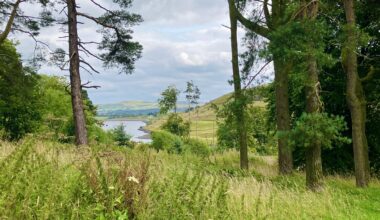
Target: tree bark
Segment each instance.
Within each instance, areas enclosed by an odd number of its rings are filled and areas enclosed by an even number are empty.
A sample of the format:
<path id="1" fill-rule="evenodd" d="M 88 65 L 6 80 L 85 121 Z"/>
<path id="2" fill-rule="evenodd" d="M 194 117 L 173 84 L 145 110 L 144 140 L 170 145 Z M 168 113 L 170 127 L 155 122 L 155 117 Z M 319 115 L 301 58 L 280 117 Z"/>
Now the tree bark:
<path id="1" fill-rule="evenodd" d="M 67 0 L 68 20 L 69 42 L 70 69 L 71 94 L 73 114 L 75 127 L 75 133 L 76 145 L 88 145 L 86 123 L 83 104 L 81 90 L 80 65 L 79 53 L 78 46 L 79 45 L 78 38 L 77 23 L 77 19 L 76 0 Z"/>
<path id="2" fill-rule="evenodd" d="M 14 5 L 11 13 L 5 28 L 3 32 L 0 35 L 0 45 L 6 40 L 8 36 L 12 29 L 13 23 L 17 13 L 17 11 L 21 2 L 21 0 L 17 0 Z"/>
<path id="3" fill-rule="evenodd" d="M 306 184 L 309 189 L 315 191 L 321 191 L 323 188 L 323 176 L 322 169 L 321 148 L 321 144 L 319 140 L 315 140 L 308 148 L 306 151 Z M 322 107 L 321 102 L 319 96 L 319 83 L 317 63 L 315 57 L 311 55 L 307 60 L 308 64 L 307 82 L 305 87 L 306 95 L 306 111 L 311 114 L 320 112 Z"/>
<path id="4" fill-rule="evenodd" d="M 244 96 L 242 92 L 241 85 L 241 81 L 239 68 L 238 57 L 238 49 L 237 28 L 237 24 L 238 20 L 234 8 L 234 0 L 229 0 L 230 25 L 231 33 L 231 43 L 232 57 L 233 77 L 235 96 L 235 103 L 234 110 L 237 124 L 237 128 L 239 136 L 240 154 L 240 165 L 241 169 L 248 170 L 248 157 L 247 136 L 244 114 L 245 106 Z"/>
<path id="5" fill-rule="evenodd" d="M 291 126 L 289 102 L 289 75 L 292 69 L 292 66 L 290 60 L 285 60 L 281 57 L 275 56 L 273 57 L 275 76 L 275 84 L 276 106 L 276 116 L 277 130 L 280 132 L 288 132 Z M 293 169 L 293 163 L 292 150 L 289 145 L 287 137 L 279 137 L 278 141 L 279 155 L 278 153 L 279 169 L 279 173 L 284 175 L 285 174 L 291 174 Z M 286 6 L 287 1 L 281 0 L 272 0 L 272 15 L 270 21 L 267 21 L 273 29 L 274 31 L 282 25 L 283 20 L 285 16 L 285 12 Z"/>
<path id="6" fill-rule="evenodd" d="M 317 59 L 313 53 L 314 46 L 312 42 L 308 42 L 308 46 L 310 49 L 310 51 L 304 51 L 309 53 L 305 60 L 305 64 L 307 64 L 307 76 L 305 85 L 306 107 L 306 112 L 310 114 L 316 114 L 321 112 L 323 107 L 320 98 L 320 87 L 318 65 Z M 315 139 L 306 150 L 306 186 L 311 190 L 315 191 L 319 191 L 323 190 L 323 174 L 322 167 L 321 148 L 321 144 L 320 140 Z M 310 2 L 304 1 L 301 2 L 302 12 L 301 10 L 300 18 L 307 22 L 307 20 L 314 21 L 318 14 L 319 3 L 314 1 L 310 0 Z M 309 29 L 309 32 L 313 31 Z"/>
<path id="7" fill-rule="evenodd" d="M 280 60 L 282 58 L 274 57 L 275 84 L 276 108 L 276 114 L 277 130 L 280 132 L 286 132 L 290 130 L 290 124 L 289 101 L 289 96 L 288 92 L 289 84 L 288 73 L 289 75 L 290 68 L 289 64 L 285 64 L 285 60 Z M 288 140 L 287 137 L 282 137 L 278 139 L 278 146 L 279 152 L 278 156 L 279 166 L 279 170 L 280 174 L 288 174 L 292 173 L 293 165 L 292 150 L 288 144 Z"/>
<path id="8" fill-rule="evenodd" d="M 367 187 L 370 179 L 370 172 L 368 154 L 368 146 L 365 129 L 366 117 L 366 101 L 362 84 L 357 69 L 357 59 L 356 50 L 358 46 L 356 32 L 356 22 L 354 4 L 354 0 L 344 0 L 344 7 L 347 21 L 346 38 L 346 44 L 342 54 L 345 71 L 347 75 L 347 83 L 346 87 L 347 97 L 347 102 L 351 113 L 352 127 L 352 135 L 355 167 L 356 185 L 359 187 Z"/>

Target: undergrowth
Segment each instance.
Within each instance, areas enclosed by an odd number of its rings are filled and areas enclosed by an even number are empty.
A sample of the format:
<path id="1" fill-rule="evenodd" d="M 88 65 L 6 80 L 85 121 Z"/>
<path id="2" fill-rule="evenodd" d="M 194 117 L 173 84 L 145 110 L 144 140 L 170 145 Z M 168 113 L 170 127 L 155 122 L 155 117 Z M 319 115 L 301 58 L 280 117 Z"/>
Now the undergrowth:
<path id="1" fill-rule="evenodd" d="M 239 170 L 238 153 L 233 151 L 215 154 L 206 158 L 190 154 L 179 155 L 153 151 L 146 148 L 131 149 L 96 146 L 89 148 L 78 148 L 68 145 L 27 139 L 16 144 L 0 142 L 0 219 L 378 219 L 380 215 L 380 183 L 375 178 L 368 189 L 356 189 L 353 177 L 326 176 L 326 187 L 322 193 L 307 192 L 304 185 L 305 180 L 302 172 L 287 176 L 277 176 L 275 158 L 250 156 L 251 169 L 246 173 Z"/>

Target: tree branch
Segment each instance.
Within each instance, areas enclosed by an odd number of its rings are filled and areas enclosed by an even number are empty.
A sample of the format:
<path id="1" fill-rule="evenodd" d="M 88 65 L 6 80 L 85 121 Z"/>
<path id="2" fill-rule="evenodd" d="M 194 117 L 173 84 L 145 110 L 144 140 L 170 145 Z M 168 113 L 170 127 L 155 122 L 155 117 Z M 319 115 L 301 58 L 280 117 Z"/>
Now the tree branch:
<path id="1" fill-rule="evenodd" d="M 81 85 L 81 88 L 87 88 L 87 89 L 91 88 L 95 88 L 96 89 L 101 88 L 101 86 L 93 85 L 95 86 L 90 86 L 88 85 L 92 82 L 90 81 L 87 82 Z"/>
<path id="2" fill-rule="evenodd" d="M 103 59 L 90 51 L 81 44 L 81 42 L 79 42 L 79 47 L 83 49 L 84 52 L 88 54 L 101 61 L 104 61 L 104 59 Z"/>
<path id="3" fill-rule="evenodd" d="M 361 82 L 364 83 L 369 81 L 374 77 L 375 73 L 377 70 L 378 69 L 376 69 L 372 66 L 371 66 L 369 71 L 366 76 L 360 79 Z"/>
<path id="4" fill-rule="evenodd" d="M 262 26 L 255 22 L 253 22 L 243 16 L 240 12 L 236 7 L 235 2 L 235 0 L 227 0 L 233 5 L 232 9 L 233 9 L 235 14 L 237 17 L 237 18 L 241 24 L 250 30 L 258 34 L 259 35 L 268 39 L 269 37 L 270 30 L 267 28 Z"/>
<path id="5" fill-rule="evenodd" d="M 267 25 L 269 26 L 267 27 L 272 27 L 271 21 L 271 17 L 268 6 L 268 0 L 264 0 L 263 5 L 263 9 Z"/>
<path id="6" fill-rule="evenodd" d="M 82 59 L 80 59 L 80 62 L 86 65 L 94 72 L 99 74 L 100 72 L 96 70 L 93 66 L 84 60 Z"/>
<path id="7" fill-rule="evenodd" d="M 261 68 L 255 75 L 251 77 L 250 81 L 245 85 L 244 90 L 248 88 L 252 82 L 256 79 L 256 77 L 260 75 L 263 71 L 272 61 L 268 61 L 265 65 L 261 67 Z"/>

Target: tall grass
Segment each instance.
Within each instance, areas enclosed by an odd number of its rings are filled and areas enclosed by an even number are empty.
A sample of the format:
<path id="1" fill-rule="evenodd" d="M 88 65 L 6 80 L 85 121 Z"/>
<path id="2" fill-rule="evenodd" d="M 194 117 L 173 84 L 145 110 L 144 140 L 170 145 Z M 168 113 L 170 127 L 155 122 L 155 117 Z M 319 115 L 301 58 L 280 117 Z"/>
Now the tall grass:
<path id="1" fill-rule="evenodd" d="M 238 153 L 233 151 L 204 158 L 190 154 L 174 155 L 163 152 L 155 152 L 95 146 L 88 148 L 81 148 L 49 142 L 43 142 L 32 139 L 27 139 L 19 143 L 13 144 L 0 142 L 0 219 L 380 219 L 380 182 L 374 179 L 369 189 L 356 189 L 353 177 L 342 177 L 334 176 L 326 177 L 326 189 L 320 193 L 306 191 L 304 175 L 300 173 L 285 177 L 277 176 L 275 158 L 250 157 L 251 171 L 243 172 L 239 170 Z"/>

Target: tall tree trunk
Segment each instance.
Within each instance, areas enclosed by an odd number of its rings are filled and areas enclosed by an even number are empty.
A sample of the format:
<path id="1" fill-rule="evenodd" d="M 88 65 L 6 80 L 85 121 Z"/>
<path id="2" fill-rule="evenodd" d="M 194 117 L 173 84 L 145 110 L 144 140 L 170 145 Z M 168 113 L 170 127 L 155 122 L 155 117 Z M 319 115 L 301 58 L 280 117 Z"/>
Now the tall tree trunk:
<path id="1" fill-rule="evenodd" d="M 292 66 L 290 60 L 285 60 L 281 57 L 275 56 L 273 57 L 275 76 L 275 84 L 276 106 L 276 114 L 277 130 L 280 132 L 288 132 L 290 129 L 290 122 L 289 95 L 289 75 L 291 71 Z M 288 144 L 288 140 L 285 136 L 278 139 L 278 146 L 279 152 L 278 156 L 279 164 L 279 170 L 280 174 L 288 174 L 292 173 L 293 167 L 293 163 L 292 150 Z M 281 27 L 285 13 L 287 1 L 281 0 L 272 0 L 272 14 L 269 24 L 275 29 Z"/>
<path id="2" fill-rule="evenodd" d="M 355 167 L 356 185 L 359 187 L 367 187 L 369 183 L 370 175 L 368 153 L 368 146 L 365 129 L 366 117 L 366 102 L 363 87 L 357 69 L 357 57 L 356 52 L 357 48 L 356 23 L 354 4 L 354 0 L 344 0 L 344 7 L 347 21 L 346 38 L 346 44 L 342 56 L 345 69 L 347 76 L 347 83 L 346 87 L 348 107 L 349 107 L 351 113 L 352 127 L 352 133 Z"/>
<path id="3" fill-rule="evenodd" d="M 21 0 L 17 0 L 13 6 L 13 8 L 7 23 L 3 32 L 1 33 L 0 34 L 0 45 L 6 40 L 8 36 L 12 29 L 13 23 L 17 13 L 17 11 L 21 2 Z"/>
<path id="4" fill-rule="evenodd" d="M 286 132 L 290 130 L 289 98 L 288 90 L 289 86 L 289 77 L 290 65 L 285 63 L 285 61 L 278 57 L 274 57 L 275 84 L 276 106 L 276 114 L 277 130 L 281 132 Z M 282 137 L 278 139 L 278 146 L 279 152 L 278 156 L 279 166 L 279 170 L 280 174 L 288 174 L 292 173 L 293 167 L 292 150 L 288 144 L 288 141 L 286 137 Z"/>
<path id="5" fill-rule="evenodd" d="M 314 191 L 318 191 L 322 190 L 323 186 L 322 160 L 321 157 L 321 144 L 319 140 L 315 140 L 308 148 L 306 151 L 306 184 L 308 188 Z M 306 111 L 311 114 L 315 113 L 319 113 L 322 107 L 321 102 L 319 96 L 319 82 L 318 73 L 317 62 L 314 56 L 310 56 L 307 61 L 308 63 L 308 67 L 307 80 L 305 88 L 306 94 Z"/>
<path id="6" fill-rule="evenodd" d="M 240 153 L 240 163 L 241 169 L 248 169 L 248 158 L 247 135 L 244 115 L 245 105 L 244 96 L 242 92 L 241 85 L 241 81 L 239 68 L 238 57 L 238 50 L 237 27 L 237 17 L 235 13 L 234 7 L 234 1 L 230 0 L 229 1 L 230 22 L 231 36 L 232 63 L 233 71 L 233 77 L 235 96 L 235 101 L 234 112 L 236 117 L 237 123 L 237 128 L 239 137 Z"/>
<path id="7" fill-rule="evenodd" d="M 80 65 L 79 52 L 78 47 L 79 43 L 78 43 L 77 20 L 77 15 L 76 4 L 75 0 L 67 0 L 68 18 L 69 42 L 70 69 L 71 96 L 72 100 L 72 106 L 74 119 L 76 144 L 79 146 L 88 144 L 86 124 L 84 111 L 81 90 Z"/>
<path id="8" fill-rule="evenodd" d="M 310 114 L 316 114 L 322 112 L 322 103 L 320 99 L 319 91 L 320 87 L 318 65 L 317 59 L 313 53 L 314 47 L 313 42 L 308 42 L 308 47 L 310 48 L 310 52 L 308 56 L 305 60 L 305 62 L 307 65 L 307 78 L 305 85 L 306 107 L 306 112 Z M 321 191 L 323 188 L 323 173 L 322 169 L 321 146 L 321 140 L 314 140 L 306 150 L 306 185 L 310 190 L 317 191 Z M 310 1 L 302 0 L 302 12 L 300 18 L 306 21 L 314 21 L 318 15 L 319 5 L 318 1 L 308 0 Z M 308 29 L 310 35 L 312 30 Z"/>

